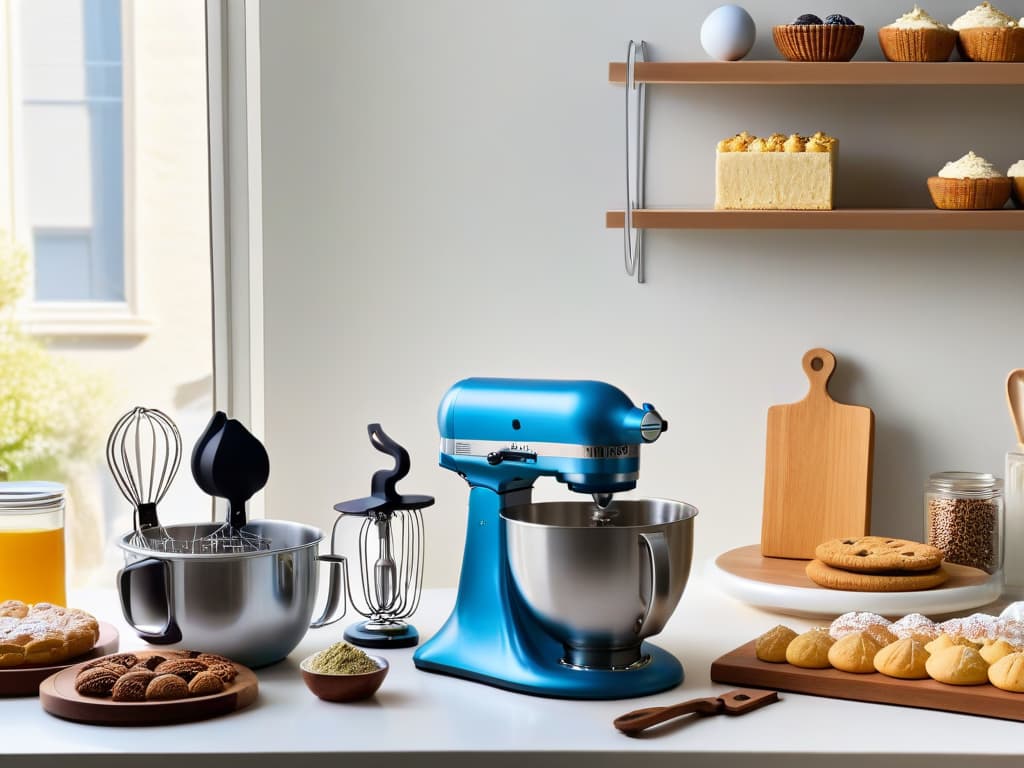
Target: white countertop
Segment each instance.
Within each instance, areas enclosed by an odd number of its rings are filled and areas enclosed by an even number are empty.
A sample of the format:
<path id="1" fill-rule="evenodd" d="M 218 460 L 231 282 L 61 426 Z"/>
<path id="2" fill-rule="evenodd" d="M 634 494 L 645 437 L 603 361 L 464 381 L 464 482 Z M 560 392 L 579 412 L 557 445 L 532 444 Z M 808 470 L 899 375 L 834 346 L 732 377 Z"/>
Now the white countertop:
<path id="1" fill-rule="evenodd" d="M 645 766 L 820 765 L 827 754 L 827 768 L 871 764 L 946 766 L 1019 765 L 1024 751 L 1024 724 L 979 717 L 780 693 L 781 702 L 742 716 L 694 719 L 650 737 L 628 738 L 612 728 L 611 720 L 628 710 L 717 694 L 731 688 L 709 682 L 710 662 L 781 621 L 798 630 L 814 625 L 811 620 L 777 616 L 746 607 L 717 591 L 698 564 L 670 624 L 655 642 L 681 659 L 687 674 L 684 683 L 674 690 L 642 699 L 590 702 L 537 698 L 417 670 L 411 660 L 413 649 L 385 651 L 392 668 L 380 691 L 371 700 L 350 704 L 322 703 L 305 688 L 297 667 L 303 657 L 339 640 L 348 617 L 332 627 L 312 631 L 284 662 L 259 671 L 260 697 L 254 705 L 228 716 L 197 723 L 158 727 L 113 728 L 72 723 L 47 715 L 34 698 L 0 699 L 0 766 L 54 765 L 57 754 L 75 758 L 58 761 L 79 768 L 120 765 L 185 767 L 346 765 L 375 766 L 394 764 L 520 766 L 528 759 L 530 768 L 552 765 L 622 766 L 624 760 Z M 71 593 L 71 602 L 118 626 L 123 650 L 145 647 L 122 621 L 113 591 Z M 427 590 L 414 621 L 424 638 L 433 633 L 448 615 L 455 590 Z"/>

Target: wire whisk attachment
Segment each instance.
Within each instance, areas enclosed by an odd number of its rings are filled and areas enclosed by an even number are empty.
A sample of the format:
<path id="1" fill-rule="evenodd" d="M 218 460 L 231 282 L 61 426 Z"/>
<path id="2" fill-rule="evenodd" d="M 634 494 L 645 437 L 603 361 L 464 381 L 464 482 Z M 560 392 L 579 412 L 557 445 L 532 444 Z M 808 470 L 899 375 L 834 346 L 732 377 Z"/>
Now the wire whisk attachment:
<path id="1" fill-rule="evenodd" d="M 435 503 L 432 496 L 399 494 L 396 489 L 397 482 L 410 472 L 409 452 L 385 434 L 379 424 L 369 424 L 368 433 L 373 447 L 395 459 L 395 467 L 377 471 L 371 480 L 371 496 L 339 503 L 333 507 L 339 514 L 332 529 L 330 554 L 319 558 L 331 563 L 332 576 L 325 614 L 310 626 L 325 626 L 338 620 L 327 621 L 341 597 L 367 620 L 350 626 L 343 635 L 349 643 L 370 647 L 407 647 L 417 645 L 419 637 L 417 630 L 405 621 L 417 610 L 421 598 L 424 564 L 424 541 L 422 509 Z M 362 600 L 357 602 L 352 592 L 347 557 L 335 554 L 335 543 L 339 524 L 345 516 L 363 517 L 358 536 L 358 563 Z M 339 596 L 334 587 L 338 567 L 343 571 L 343 593 Z"/>
<path id="2" fill-rule="evenodd" d="M 159 522 L 157 508 L 169 489 L 180 465 L 182 453 L 182 444 L 178 428 L 168 416 L 159 410 L 137 406 L 120 417 L 109 434 L 106 446 L 106 460 L 118 489 L 133 506 L 134 545 L 161 551 L 173 540 Z"/>

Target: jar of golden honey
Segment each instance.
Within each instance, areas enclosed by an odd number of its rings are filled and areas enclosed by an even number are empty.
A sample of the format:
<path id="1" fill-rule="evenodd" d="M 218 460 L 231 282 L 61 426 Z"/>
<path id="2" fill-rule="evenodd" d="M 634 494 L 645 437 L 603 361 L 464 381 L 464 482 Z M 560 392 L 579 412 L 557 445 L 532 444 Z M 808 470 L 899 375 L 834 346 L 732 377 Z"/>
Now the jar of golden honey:
<path id="1" fill-rule="evenodd" d="M 31 604 L 43 602 L 66 606 L 64 521 L 65 493 L 64 486 L 52 482 L 32 481 L 28 482 L 0 482 L 0 601 L 14 599 Z"/>

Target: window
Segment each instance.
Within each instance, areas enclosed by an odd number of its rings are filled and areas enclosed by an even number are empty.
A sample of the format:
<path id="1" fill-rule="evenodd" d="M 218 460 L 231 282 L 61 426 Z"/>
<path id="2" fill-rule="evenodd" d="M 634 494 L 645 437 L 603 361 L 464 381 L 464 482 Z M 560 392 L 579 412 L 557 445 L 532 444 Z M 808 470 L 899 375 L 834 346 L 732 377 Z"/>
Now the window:
<path id="1" fill-rule="evenodd" d="M 181 432 L 184 463 L 159 510 L 163 523 L 209 519 L 211 501 L 191 481 L 186 458 L 213 409 L 213 348 L 207 82 L 206 7 L 204 0 L 0 0 L 0 229 L 30 254 L 31 278 L 14 316 L 71 378 L 58 414 L 73 436 L 9 469 L 10 479 L 56 480 L 67 485 L 70 498 L 66 538 L 70 559 L 68 571 L 79 585 L 91 581 L 107 586 L 122 557 L 113 542 L 132 528 L 132 507 L 116 490 L 104 460 L 104 442 L 117 417 L 137 405 L 160 409 L 171 417 Z M 68 391 L 80 393 L 78 401 L 68 401 Z M 0 334 L 0 345 L 13 343 Z"/>
<path id="2" fill-rule="evenodd" d="M 31 229 L 31 247 L 34 258 L 34 299 L 38 301 L 125 301 L 124 193 L 121 0 L 35 0 L 21 3 L 19 18 L 21 113 L 27 220 Z"/>

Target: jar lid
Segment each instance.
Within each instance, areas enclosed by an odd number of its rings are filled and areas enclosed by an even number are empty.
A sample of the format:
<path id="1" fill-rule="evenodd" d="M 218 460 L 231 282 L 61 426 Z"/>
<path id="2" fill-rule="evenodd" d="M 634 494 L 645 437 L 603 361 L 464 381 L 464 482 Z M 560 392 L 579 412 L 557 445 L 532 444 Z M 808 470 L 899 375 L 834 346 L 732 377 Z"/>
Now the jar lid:
<path id="1" fill-rule="evenodd" d="M 960 471 L 947 471 L 931 474 L 929 478 L 929 486 L 935 490 L 969 494 L 986 494 L 1000 491 L 1002 487 L 1002 479 L 988 473 L 983 473 Z"/>
<path id="2" fill-rule="evenodd" d="M 63 503 L 65 492 L 64 486 L 58 483 L 46 481 L 16 481 L 14 482 L 0 482 L 0 514 L 17 514 L 48 510 L 58 507 Z"/>

